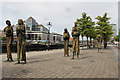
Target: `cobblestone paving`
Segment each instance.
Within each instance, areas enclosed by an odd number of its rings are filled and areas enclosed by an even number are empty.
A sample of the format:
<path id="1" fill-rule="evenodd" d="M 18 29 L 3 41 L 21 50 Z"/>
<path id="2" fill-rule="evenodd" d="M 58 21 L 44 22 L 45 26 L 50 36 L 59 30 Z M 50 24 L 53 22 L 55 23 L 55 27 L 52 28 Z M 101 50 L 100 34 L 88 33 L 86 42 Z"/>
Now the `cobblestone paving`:
<path id="1" fill-rule="evenodd" d="M 59 50 L 46 51 L 42 51 L 36 52 L 38 51 L 31 52 L 27 52 L 27 64 L 15 64 L 17 63 L 16 58 L 16 53 L 13 53 L 14 61 L 15 62 L 6 62 L 6 54 L 3 54 L 2 57 L 2 74 L 3 78 L 117 78 L 118 76 L 118 64 L 116 60 L 113 56 L 113 53 L 111 49 L 108 49 L 102 50 L 102 53 L 97 53 L 97 49 L 84 49 L 80 51 L 80 58 L 78 59 L 77 60 L 76 55 L 74 60 L 71 60 L 72 56 L 72 52 L 70 50 L 70 57 L 63 57 L 63 49 L 57 49 Z"/>

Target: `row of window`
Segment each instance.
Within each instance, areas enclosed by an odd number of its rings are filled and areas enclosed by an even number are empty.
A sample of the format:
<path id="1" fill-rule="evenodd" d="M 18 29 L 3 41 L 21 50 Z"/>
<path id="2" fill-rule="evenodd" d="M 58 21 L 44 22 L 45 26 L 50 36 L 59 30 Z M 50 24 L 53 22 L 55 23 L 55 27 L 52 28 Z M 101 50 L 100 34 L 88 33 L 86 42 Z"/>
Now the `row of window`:
<path id="1" fill-rule="evenodd" d="M 47 31 L 47 29 L 43 27 L 43 29 L 41 30 L 42 29 L 35 27 L 40 25 L 36 24 L 37 23 L 33 20 L 27 20 L 26 23 L 26 30 L 30 30 L 31 26 L 32 27 L 32 31 Z"/>
<path id="2" fill-rule="evenodd" d="M 48 31 L 46 30 L 48 29 L 44 28 L 41 30 L 41 28 L 36 28 L 34 25 L 32 28 L 32 31 Z M 30 26 L 29 28 L 26 24 L 26 30 L 30 30 Z"/>
<path id="3" fill-rule="evenodd" d="M 36 34 L 27 34 L 27 40 L 42 40 L 41 36 L 39 36 Z M 57 36 L 55 37 L 54 35 L 52 40 L 54 41 L 57 40 L 57 41 L 61 41 L 61 37 Z M 45 39 L 45 35 L 43 38 Z M 55 40 L 55 38 L 56 38 L 56 39 Z M 47 40 L 47 39 L 46 38 L 46 40 Z"/>

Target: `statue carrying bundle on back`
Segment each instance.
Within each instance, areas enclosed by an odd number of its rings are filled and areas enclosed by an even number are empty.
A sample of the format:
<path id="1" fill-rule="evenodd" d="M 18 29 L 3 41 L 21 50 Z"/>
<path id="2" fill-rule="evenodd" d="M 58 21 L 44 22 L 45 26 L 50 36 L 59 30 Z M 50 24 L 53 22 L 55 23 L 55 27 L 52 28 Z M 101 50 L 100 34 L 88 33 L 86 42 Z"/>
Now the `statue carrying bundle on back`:
<path id="1" fill-rule="evenodd" d="M 73 58 L 71 59 L 74 59 L 74 55 L 77 54 L 77 58 L 79 58 L 79 40 L 80 32 L 80 28 L 76 25 L 79 23 L 75 22 L 75 26 L 72 28 L 72 32 L 73 42 Z"/>

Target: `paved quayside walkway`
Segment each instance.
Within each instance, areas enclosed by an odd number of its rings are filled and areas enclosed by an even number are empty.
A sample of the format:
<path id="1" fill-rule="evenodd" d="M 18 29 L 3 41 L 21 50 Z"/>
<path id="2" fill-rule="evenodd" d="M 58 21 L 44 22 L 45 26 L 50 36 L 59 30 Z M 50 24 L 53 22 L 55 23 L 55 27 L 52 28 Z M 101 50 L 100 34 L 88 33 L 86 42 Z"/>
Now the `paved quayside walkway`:
<path id="1" fill-rule="evenodd" d="M 118 76 L 118 65 L 117 60 L 114 55 L 115 55 L 112 49 L 116 48 L 112 46 L 112 45 L 107 48 L 109 49 L 102 49 L 102 53 L 98 53 L 97 50 L 98 49 L 84 49 L 80 51 L 80 58 L 78 59 L 77 60 L 76 55 L 74 60 L 71 60 L 72 56 L 72 52 L 70 50 L 70 57 L 63 57 L 63 49 L 54 50 L 50 51 L 42 51 L 36 52 L 38 51 L 31 52 L 27 52 L 27 64 L 15 64 L 17 63 L 16 59 L 17 55 L 14 53 L 13 52 L 14 62 L 6 62 L 6 54 L 3 54 L 2 57 L 2 74 L 3 78 L 117 78 Z"/>

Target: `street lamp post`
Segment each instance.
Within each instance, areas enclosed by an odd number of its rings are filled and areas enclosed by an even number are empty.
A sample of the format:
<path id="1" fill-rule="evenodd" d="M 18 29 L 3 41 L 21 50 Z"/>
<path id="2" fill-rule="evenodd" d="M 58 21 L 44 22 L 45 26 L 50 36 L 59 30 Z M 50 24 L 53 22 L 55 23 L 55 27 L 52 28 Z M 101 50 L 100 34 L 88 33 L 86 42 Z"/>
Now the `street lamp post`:
<path id="1" fill-rule="evenodd" d="M 50 27 L 52 26 L 50 21 L 49 23 L 48 21 L 48 49 L 49 51 L 50 43 Z"/>

